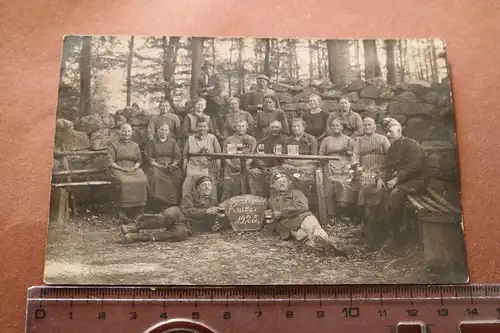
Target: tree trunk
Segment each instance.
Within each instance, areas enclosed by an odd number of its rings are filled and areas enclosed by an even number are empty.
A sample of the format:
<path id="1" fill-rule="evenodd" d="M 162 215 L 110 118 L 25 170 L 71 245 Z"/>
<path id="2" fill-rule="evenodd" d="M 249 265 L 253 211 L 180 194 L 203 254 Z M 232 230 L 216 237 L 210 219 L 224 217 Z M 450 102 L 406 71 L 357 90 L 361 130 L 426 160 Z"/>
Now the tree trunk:
<path id="1" fill-rule="evenodd" d="M 227 76 L 228 74 L 228 84 L 229 96 L 232 96 L 232 62 L 233 62 L 232 58 L 234 46 L 234 40 L 235 39 L 231 38 L 231 43 L 229 52 L 230 52 L 229 62 L 228 67 L 228 71 Z"/>
<path id="2" fill-rule="evenodd" d="M 215 68 L 216 58 L 216 38 L 212 38 L 211 41 L 211 50 L 212 62 Z"/>
<path id="3" fill-rule="evenodd" d="M 288 57 L 287 57 L 289 76 L 290 82 L 292 82 L 294 78 L 295 74 L 294 68 L 293 49 L 294 45 L 293 40 L 288 39 L 286 45 L 287 43 L 288 51 Z"/>
<path id="4" fill-rule="evenodd" d="M 61 64 L 60 73 L 59 84 L 62 85 L 64 84 L 64 80 L 66 73 L 67 62 L 69 59 L 74 45 L 77 44 L 81 44 L 81 42 L 77 40 L 80 38 L 76 36 L 66 36 L 63 41 L 63 47 L 61 59 Z M 78 43 L 75 42 L 80 42 Z"/>
<path id="5" fill-rule="evenodd" d="M 330 80 L 333 84 L 346 84 L 346 76 L 348 65 L 346 58 L 346 52 L 348 52 L 348 40 L 327 40 L 326 42 L 328 54 L 328 69 Z"/>
<path id="6" fill-rule="evenodd" d="M 382 73 L 380 63 L 378 56 L 378 46 L 377 39 L 374 44 L 375 46 L 375 50 L 374 48 L 375 54 L 375 77 L 381 77 L 382 75 Z"/>
<path id="7" fill-rule="evenodd" d="M 270 38 L 265 38 L 263 39 L 262 39 L 265 44 L 265 49 L 264 68 L 264 74 L 270 78 L 271 76 L 271 64 L 270 66 L 271 58 L 271 42 Z"/>
<path id="8" fill-rule="evenodd" d="M 261 47 L 262 45 L 260 41 L 260 40 L 255 39 L 254 51 L 254 55 L 255 59 L 254 68 L 255 73 L 258 74 L 260 70 L 259 64 L 263 63 L 262 62 L 261 55 L 262 55 L 262 51 Z"/>
<path id="9" fill-rule="evenodd" d="M 378 58 L 376 50 L 376 40 L 363 40 L 364 53 L 365 63 L 365 79 L 369 79 L 372 78 L 377 77 L 377 72 L 379 72 L 380 68 L 378 64 Z M 377 71 L 377 67 L 379 68 Z"/>
<path id="10" fill-rule="evenodd" d="M 357 79 L 361 79 L 362 78 L 360 62 L 360 41 L 358 40 L 357 39 L 355 43 L 356 47 L 356 77 Z"/>
<path id="11" fill-rule="evenodd" d="M 91 80 L 92 58 L 92 37 L 88 36 L 84 36 L 82 39 L 82 49 L 80 59 L 80 108 L 84 115 L 88 115 L 90 113 L 91 99 Z"/>
<path id="12" fill-rule="evenodd" d="M 321 59 L 320 46 L 320 42 L 318 39 L 316 42 L 316 49 L 317 59 L 318 77 L 320 79 L 322 79 L 322 64 Z"/>
<path id="13" fill-rule="evenodd" d="M 326 51 L 326 46 L 325 48 L 322 44 L 321 47 L 321 56 L 322 60 L 323 72 L 326 78 L 329 72 L 328 67 L 328 63 Z"/>
<path id="14" fill-rule="evenodd" d="M 298 60 L 298 56 L 297 52 L 296 45 L 295 43 L 294 45 L 294 59 L 295 77 L 296 81 L 298 82 L 300 78 L 300 66 Z M 294 42 L 296 43 L 296 41 Z"/>
<path id="15" fill-rule="evenodd" d="M 191 99 L 197 96 L 198 81 L 201 76 L 201 70 L 202 64 L 204 60 L 203 51 L 203 37 L 192 37 L 191 44 L 192 63 L 191 74 L 190 95 Z"/>
<path id="16" fill-rule="evenodd" d="M 276 82 L 279 82 L 281 66 L 281 55 L 279 42 L 277 39 L 273 39 L 274 43 L 273 51 L 274 50 L 275 50 L 276 62 Z"/>
<path id="17" fill-rule="evenodd" d="M 402 41 L 400 40 L 398 40 L 397 45 L 398 45 L 399 61 L 400 77 L 400 81 L 403 82 L 405 81 L 405 64 L 403 54 Z"/>
<path id="18" fill-rule="evenodd" d="M 417 53 L 416 58 L 418 66 L 419 75 L 419 79 L 423 80 L 424 79 L 424 75 L 422 63 L 421 59 L 422 59 L 421 55 L 420 40 L 417 40 Z"/>
<path id="19" fill-rule="evenodd" d="M 395 45 L 396 41 L 394 40 L 385 40 L 387 55 L 387 83 L 390 85 L 395 85 L 397 80 L 396 73 L 395 49 Z"/>
<path id="20" fill-rule="evenodd" d="M 430 40 L 431 44 L 431 54 L 432 60 L 433 76 L 433 80 L 434 82 L 438 82 L 439 78 L 439 70 L 437 62 L 437 58 L 436 49 L 434 41 L 434 39 L 432 39 Z"/>
<path id="21" fill-rule="evenodd" d="M 177 54 L 179 39 L 179 37 L 169 37 L 169 40 L 167 44 L 167 37 L 163 37 L 163 68 L 164 90 L 164 99 L 172 102 L 172 91 L 175 85 L 174 78 L 175 71 L 177 59 Z"/>
<path id="22" fill-rule="evenodd" d="M 238 41 L 238 95 L 244 94 L 245 90 L 245 80 L 244 82 L 245 70 L 243 61 L 244 43 L 244 39 L 242 38 L 238 38 L 237 43 Z"/>
<path id="23" fill-rule="evenodd" d="M 126 88 L 126 105 L 129 106 L 131 105 L 131 97 L 132 91 L 131 76 L 133 60 L 134 50 L 134 36 L 131 36 L 129 42 L 129 53 L 127 61 L 127 67 Z"/>
<path id="24" fill-rule="evenodd" d="M 311 80 L 313 79 L 314 75 L 313 56 L 313 45 L 311 40 L 309 38 L 308 42 L 309 50 L 309 76 Z"/>
<path id="25" fill-rule="evenodd" d="M 426 80 L 432 80 L 432 69 L 428 68 L 430 67 L 430 54 L 428 46 L 427 45 L 423 52 L 424 61 L 425 65 L 425 68 Z"/>
<path id="26" fill-rule="evenodd" d="M 405 38 L 403 51 L 405 62 L 405 70 L 407 65 L 408 67 L 408 72 L 407 70 L 408 76 L 409 80 L 410 79 L 413 77 L 413 73 L 411 63 L 409 60 L 408 47 L 408 40 L 406 39 Z"/>

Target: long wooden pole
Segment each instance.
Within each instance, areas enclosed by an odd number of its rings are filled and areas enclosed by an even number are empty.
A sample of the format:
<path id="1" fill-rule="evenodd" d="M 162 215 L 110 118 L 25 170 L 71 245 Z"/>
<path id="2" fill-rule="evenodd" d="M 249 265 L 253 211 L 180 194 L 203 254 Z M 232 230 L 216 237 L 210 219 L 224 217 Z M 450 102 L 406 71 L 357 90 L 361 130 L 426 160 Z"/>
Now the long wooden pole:
<path id="1" fill-rule="evenodd" d="M 210 157 L 215 159 L 238 158 L 242 158 L 273 159 L 279 159 L 284 160 L 282 159 L 303 160 L 317 160 L 321 161 L 338 160 L 338 157 L 334 156 L 312 155 L 291 155 L 283 154 L 279 155 L 273 154 L 240 154 L 218 153 L 189 153 L 190 156 L 203 156 Z"/>
<path id="2" fill-rule="evenodd" d="M 105 171 L 105 169 L 103 168 L 97 168 L 93 169 L 88 169 L 76 170 L 72 170 L 53 172 L 52 175 L 55 176 L 63 176 L 63 175 L 67 176 L 71 175 L 88 174 L 97 173 Z"/>
<path id="3" fill-rule="evenodd" d="M 108 151 L 104 149 L 105 150 L 100 150 L 90 151 L 86 150 L 82 151 L 60 151 L 54 152 L 54 157 L 71 156 L 84 156 L 101 155 L 105 155 Z"/>

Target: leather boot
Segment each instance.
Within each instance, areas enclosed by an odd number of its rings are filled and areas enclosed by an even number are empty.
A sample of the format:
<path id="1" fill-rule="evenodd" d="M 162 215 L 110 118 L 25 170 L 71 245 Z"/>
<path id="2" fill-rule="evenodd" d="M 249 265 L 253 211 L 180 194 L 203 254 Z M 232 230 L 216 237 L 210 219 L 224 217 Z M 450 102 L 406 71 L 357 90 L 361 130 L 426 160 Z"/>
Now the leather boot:
<path id="1" fill-rule="evenodd" d="M 142 233 L 128 233 L 124 235 L 124 240 L 126 244 L 134 243 L 139 242 L 146 242 L 151 240 L 150 236 L 148 234 Z"/>
<path id="2" fill-rule="evenodd" d="M 128 220 L 128 217 L 124 208 L 120 208 L 118 215 L 118 218 L 122 221 Z"/>
<path id="3" fill-rule="evenodd" d="M 139 225 L 137 224 L 122 224 L 124 225 L 120 225 L 120 229 L 123 235 L 125 235 L 129 233 L 137 233 L 140 229 Z"/>

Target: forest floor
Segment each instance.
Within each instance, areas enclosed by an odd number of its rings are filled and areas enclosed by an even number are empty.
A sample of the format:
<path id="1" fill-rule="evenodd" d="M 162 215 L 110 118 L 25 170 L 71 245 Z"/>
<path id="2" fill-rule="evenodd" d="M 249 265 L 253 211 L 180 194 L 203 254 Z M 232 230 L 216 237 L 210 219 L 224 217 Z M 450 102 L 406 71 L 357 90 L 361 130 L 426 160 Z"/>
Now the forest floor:
<path id="1" fill-rule="evenodd" d="M 265 227 L 259 232 L 238 233 L 233 231 L 205 234 L 197 234 L 180 243 L 151 242 L 125 244 L 119 229 L 119 221 L 109 213 L 95 214 L 88 213 L 74 217 L 64 225 L 50 225 L 49 230 L 44 281 L 49 284 L 67 284 L 188 285 L 317 284 L 433 283 L 438 281 L 426 274 L 423 252 L 418 244 L 410 245 L 399 257 L 381 252 L 366 253 L 355 232 L 328 225 L 324 228 L 349 254 L 348 258 L 322 255 L 300 246 L 297 242 L 281 240 Z"/>

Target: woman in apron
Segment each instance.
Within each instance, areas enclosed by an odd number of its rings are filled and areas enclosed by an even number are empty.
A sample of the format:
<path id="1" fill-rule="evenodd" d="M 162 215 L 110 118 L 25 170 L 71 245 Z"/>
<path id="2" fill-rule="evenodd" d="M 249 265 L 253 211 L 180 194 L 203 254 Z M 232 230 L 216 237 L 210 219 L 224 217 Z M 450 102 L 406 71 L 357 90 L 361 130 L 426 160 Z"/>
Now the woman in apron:
<path id="1" fill-rule="evenodd" d="M 356 191 L 352 180 L 354 173 L 351 166 L 356 163 L 355 146 L 355 141 L 348 136 L 342 133 L 343 129 L 343 122 L 341 118 L 337 118 L 332 121 L 331 126 L 330 135 L 323 140 L 319 151 L 319 155 L 332 156 L 337 157 L 333 160 L 329 160 L 328 165 L 326 169 L 327 179 L 325 191 L 327 198 L 328 215 L 340 217 L 345 223 L 350 221 L 350 209 L 353 203 L 356 203 Z"/>
<path id="2" fill-rule="evenodd" d="M 200 118 L 197 123 L 197 133 L 189 136 L 186 143 L 183 151 L 184 159 L 183 165 L 186 177 L 182 187 L 182 193 L 183 197 L 195 189 L 195 183 L 198 178 L 202 176 L 206 176 L 210 177 L 213 183 L 213 194 L 215 199 L 218 199 L 217 192 L 217 186 L 220 167 L 220 159 L 210 159 L 205 156 L 190 156 L 191 153 L 220 153 L 221 149 L 220 145 L 215 135 L 208 133 L 209 127 L 208 121 L 204 118 Z"/>

